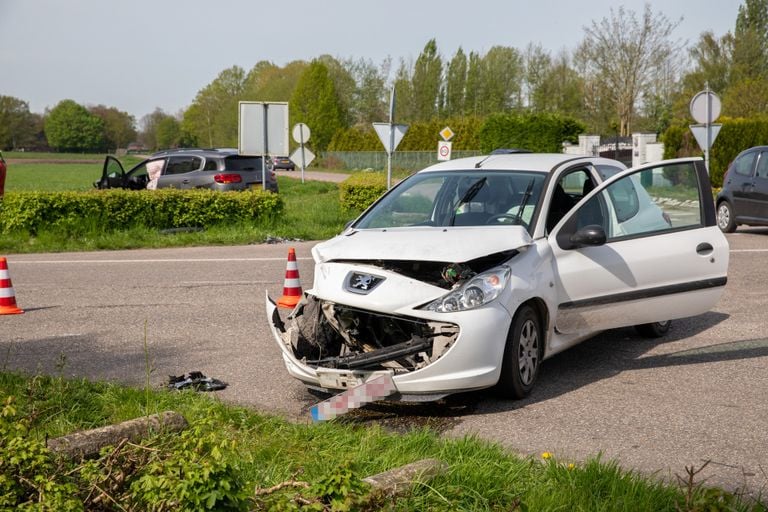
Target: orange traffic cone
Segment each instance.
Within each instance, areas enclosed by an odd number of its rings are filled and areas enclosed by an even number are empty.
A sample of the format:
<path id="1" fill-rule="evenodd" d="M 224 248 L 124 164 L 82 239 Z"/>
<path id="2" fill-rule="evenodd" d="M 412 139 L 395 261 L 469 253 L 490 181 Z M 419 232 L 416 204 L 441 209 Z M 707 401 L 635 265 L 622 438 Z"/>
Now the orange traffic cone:
<path id="1" fill-rule="evenodd" d="M 0 257 L 0 315 L 20 314 L 25 312 L 18 308 L 16 303 L 14 291 L 8 270 L 6 257 Z"/>
<path id="2" fill-rule="evenodd" d="M 278 307 L 287 308 L 294 308 L 299 301 L 302 295 L 302 290 L 300 282 L 299 273 L 295 252 L 294 248 L 290 248 L 288 254 L 287 268 L 285 277 L 283 295 L 277 302 Z"/>

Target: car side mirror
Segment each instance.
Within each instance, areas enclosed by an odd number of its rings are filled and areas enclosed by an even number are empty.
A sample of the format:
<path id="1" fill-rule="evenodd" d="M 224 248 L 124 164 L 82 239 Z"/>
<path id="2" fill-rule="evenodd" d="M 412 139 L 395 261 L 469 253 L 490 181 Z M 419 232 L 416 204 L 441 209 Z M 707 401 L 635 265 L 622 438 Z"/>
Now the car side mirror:
<path id="1" fill-rule="evenodd" d="M 570 236 L 569 240 L 572 245 L 572 248 L 576 248 L 590 246 L 598 246 L 606 244 L 607 237 L 605 231 L 602 226 L 594 224 L 581 228 Z"/>

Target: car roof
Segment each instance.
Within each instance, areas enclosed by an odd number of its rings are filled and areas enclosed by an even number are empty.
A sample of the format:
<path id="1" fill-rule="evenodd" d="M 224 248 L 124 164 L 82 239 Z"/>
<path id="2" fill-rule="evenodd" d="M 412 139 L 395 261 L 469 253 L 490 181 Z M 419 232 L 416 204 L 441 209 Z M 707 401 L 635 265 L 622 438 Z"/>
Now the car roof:
<path id="1" fill-rule="evenodd" d="M 237 155 L 239 151 L 235 148 L 177 148 L 175 149 L 162 150 L 152 154 L 152 158 L 164 156 L 169 156 L 183 154 L 192 154 L 210 157 L 214 156 L 219 157 L 224 156 Z"/>
<path id="2" fill-rule="evenodd" d="M 490 170 L 516 170 L 535 171 L 548 173 L 560 165 L 570 162 L 576 163 L 580 162 L 585 163 L 615 165 L 625 169 L 625 165 L 618 161 L 606 158 L 556 153 L 514 153 L 510 154 L 495 154 L 463 158 L 442 162 L 426 168 L 419 172 L 454 171 L 463 171 L 475 169 Z"/>

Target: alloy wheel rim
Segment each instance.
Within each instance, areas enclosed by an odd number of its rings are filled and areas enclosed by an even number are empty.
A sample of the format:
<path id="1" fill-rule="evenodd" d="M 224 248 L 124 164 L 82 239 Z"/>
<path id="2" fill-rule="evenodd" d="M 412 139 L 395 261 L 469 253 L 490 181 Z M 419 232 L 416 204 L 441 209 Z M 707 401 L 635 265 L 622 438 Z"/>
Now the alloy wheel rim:
<path id="1" fill-rule="evenodd" d="M 519 371 L 521 382 L 525 385 L 532 384 L 539 361 L 538 340 L 538 334 L 535 323 L 530 319 L 523 324 L 520 334 L 519 345 Z"/>
<path id="2" fill-rule="evenodd" d="M 718 224 L 721 229 L 725 229 L 728 225 L 730 221 L 729 209 L 725 206 L 721 206 L 718 210 Z"/>

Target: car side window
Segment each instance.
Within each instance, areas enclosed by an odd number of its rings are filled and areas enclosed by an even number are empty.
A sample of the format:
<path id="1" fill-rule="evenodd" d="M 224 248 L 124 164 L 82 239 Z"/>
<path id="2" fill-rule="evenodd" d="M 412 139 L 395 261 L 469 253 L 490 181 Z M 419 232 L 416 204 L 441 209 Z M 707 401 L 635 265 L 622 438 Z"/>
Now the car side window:
<path id="1" fill-rule="evenodd" d="M 197 170 L 202 166 L 202 160 L 200 157 L 192 156 L 175 156 L 170 158 L 170 159 L 164 173 L 166 175 L 183 174 Z"/>
<path id="2" fill-rule="evenodd" d="M 734 172 L 740 175 L 745 176 L 751 176 L 754 168 L 755 159 L 758 154 L 754 151 L 737 158 L 734 164 Z"/>
<path id="3" fill-rule="evenodd" d="M 207 159 L 204 166 L 203 170 L 208 171 L 214 171 L 218 170 L 217 164 L 216 160 L 211 159 Z"/>
<path id="4" fill-rule="evenodd" d="M 768 152 L 761 152 L 758 162 L 756 172 L 756 177 L 762 178 L 764 179 L 768 178 Z"/>
<path id="5" fill-rule="evenodd" d="M 586 169 L 577 169 L 568 172 L 560 177 L 553 190 L 546 222 L 547 231 L 551 231 L 554 227 L 563 217 L 583 196 L 594 188 L 594 183 L 590 174 Z"/>
<path id="6" fill-rule="evenodd" d="M 698 179 L 694 163 L 686 162 L 635 172 L 613 183 L 582 206 L 576 214 L 576 229 L 591 225 L 598 225 L 602 227 L 609 242 L 618 239 L 648 235 L 669 230 L 703 226 L 703 216 L 700 200 Z"/>

